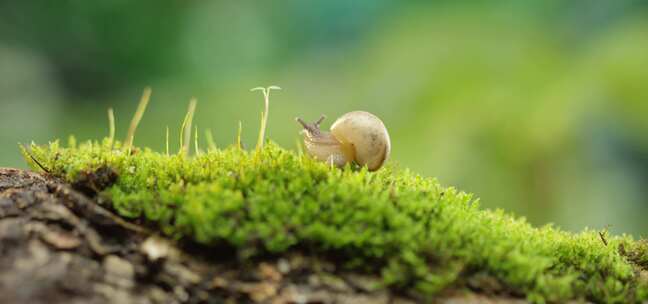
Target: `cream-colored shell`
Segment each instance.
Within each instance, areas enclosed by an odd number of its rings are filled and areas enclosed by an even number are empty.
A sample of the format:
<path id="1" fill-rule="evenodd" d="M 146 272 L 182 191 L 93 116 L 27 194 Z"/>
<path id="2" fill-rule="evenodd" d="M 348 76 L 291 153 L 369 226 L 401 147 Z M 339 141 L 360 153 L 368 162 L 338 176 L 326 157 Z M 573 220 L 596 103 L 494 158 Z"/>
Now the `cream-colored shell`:
<path id="1" fill-rule="evenodd" d="M 361 166 L 367 166 L 369 170 L 377 170 L 383 165 L 390 156 L 391 148 L 390 138 L 384 123 L 377 117 L 370 113 L 362 111 L 356 111 L 347 113 L 335 121 L 331 128 L 331 133 L 341 144 L 344 150 L 353 153 L 353 159 Z"/>

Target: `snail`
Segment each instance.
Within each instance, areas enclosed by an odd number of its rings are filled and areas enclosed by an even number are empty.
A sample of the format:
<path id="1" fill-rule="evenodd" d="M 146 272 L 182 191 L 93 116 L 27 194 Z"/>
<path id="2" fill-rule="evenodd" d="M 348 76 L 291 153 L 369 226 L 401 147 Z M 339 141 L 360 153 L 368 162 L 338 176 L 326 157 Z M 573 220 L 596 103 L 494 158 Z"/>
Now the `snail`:
<path id="1" fill-rule="evenodd" d="M 380 169 L 386 161 L 390 155 L 391 149 L 390 137 L 385 126 L 381 120 L 373 114 L 362 111 L 353 111 L 345 114 L 334 122 L 329 132 L 320 131 L 320 126 L 326 116 L 322 115 L 315 123 L 308 123 L 300 118 L 295 118 L 303 127 L 304 143 L 308 154 L 318 160 L 327 162 L 340 167 L 354 162 L 361 166 L 367 166 L 368 170 L 373 171 Z"/>

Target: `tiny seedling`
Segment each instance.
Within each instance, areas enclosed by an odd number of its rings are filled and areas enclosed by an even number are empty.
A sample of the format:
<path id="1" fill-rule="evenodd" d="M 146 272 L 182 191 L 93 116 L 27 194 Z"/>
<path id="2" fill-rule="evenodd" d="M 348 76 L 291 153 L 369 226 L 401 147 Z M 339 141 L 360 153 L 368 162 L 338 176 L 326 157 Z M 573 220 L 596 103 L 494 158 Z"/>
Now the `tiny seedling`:
<path id="1" fill-rule="evenodd" d="M 267 87 L 256 87 L 250 90 L 253 91 L 262 91 L 264 98 L 264 103 L 265 107 L 263 112 L 261 114 L 261 123 L 259 135 L 257 143 L 257 151 L 263 148 L 263 145 L 265 140 L 265 136 L 268 119 L 270 91 L 273 90 L 281 90 L 281 88 L 277 86 L 272 85 Z"/>

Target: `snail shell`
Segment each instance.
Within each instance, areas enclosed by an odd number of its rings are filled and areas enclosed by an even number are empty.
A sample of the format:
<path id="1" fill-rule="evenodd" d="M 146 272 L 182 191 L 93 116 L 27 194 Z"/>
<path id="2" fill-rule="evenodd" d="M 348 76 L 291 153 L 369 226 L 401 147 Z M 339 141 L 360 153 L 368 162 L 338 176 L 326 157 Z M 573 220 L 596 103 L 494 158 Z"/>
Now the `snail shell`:
<path id="1" fill-rule="evenodd" d="M 308 154 L 321 161 L 325 161 L 340 167 L 348 163 L 354 162 L 361 166 L 366 166 L 371 171 L 377 170 L 388 160 L 391 150 L 390 138 L 384 123 L 377 117 L 370 113 L 362 111 L 353 111 L 345 114 L 334 122 L 329 132 L 321 132 L 320 125 L 325 118 L 324 116 L 314 123 L 306 123 L 302 119 L 297 118 L 304 128 L 304 142 Z"/>

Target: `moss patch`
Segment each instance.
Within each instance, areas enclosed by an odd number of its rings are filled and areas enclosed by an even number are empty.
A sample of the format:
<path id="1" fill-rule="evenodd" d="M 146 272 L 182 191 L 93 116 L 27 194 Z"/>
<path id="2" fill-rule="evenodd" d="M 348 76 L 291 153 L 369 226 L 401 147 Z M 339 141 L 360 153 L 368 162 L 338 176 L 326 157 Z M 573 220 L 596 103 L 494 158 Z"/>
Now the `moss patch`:
<path id="1" fill-rule="evenodd" d="M 570 299 L 585 299 L 601 302 L 636 302 L 648 299 L 648 283 L 640 277 L 647 260 L 646 245 L 627 236 L 607 236 L 605 245 L 598 232 L 588 230 L 574 235 L 550 226 L 535 229 L 524 220 L 499 210 L 482 210 L 472 195 L 440 186 L 437 181 L 391 166 L 374 173 L 352 168 L 337 169 L 269 143 L 260 151 L 248 152 L 235 147 L 222 150 L 211 150 L 195 157 L 162 154 L 146 149 L 134 149 L 130 155 L 120 149 L 120 144 L 107 139 L 101 142 L 89 142 L 77 145 L 73 140 L 67 148 L 57 142 L 44 146 L 32 146 L 28 161 L 36 170 L 41 166 L 54 175 L 73 183 L 109 168 L 118 174 L 100 193 L 121 216 L 146 222 L 173 238 L 190 240 L 210 246 L 234 246 L 242 257 L 279 254 L 293 249 L 332 255 L 343 260 L 344 266 L 381 274 L 386 286 L 417 292 L 426 296 L 433 296 L 448 288 L 462 287 L 475 276 L 488 278 L 504 286 L 506 292 L 523 296 L 534 302 L 560 302 Z"/>

